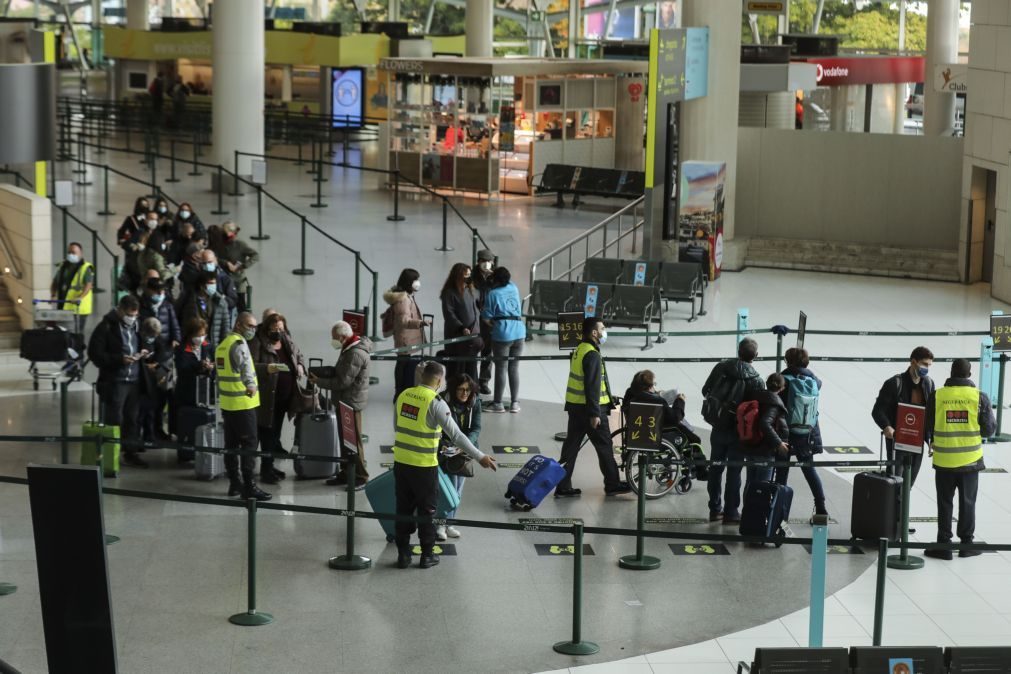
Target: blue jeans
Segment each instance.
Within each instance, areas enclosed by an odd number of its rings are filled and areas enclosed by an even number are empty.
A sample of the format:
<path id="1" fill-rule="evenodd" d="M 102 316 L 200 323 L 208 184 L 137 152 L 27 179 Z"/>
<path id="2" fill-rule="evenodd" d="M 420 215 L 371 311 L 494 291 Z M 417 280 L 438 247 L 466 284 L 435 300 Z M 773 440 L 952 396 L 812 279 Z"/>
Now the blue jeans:
<path id="1" fill-rule="evenodd" d="M 741 494 L 741 466 L 721 466 L 711 465 L 708 480 L 709 509 L 712 513 L 723 512 L 729 516 L 737 516 L 740 510 Z M 738 448 L 739 442 L 735 431 L 714 429 L 711 434 L 711 461 L 740 461 L 743 457 Z M 725 489 L 723 489 L 722 480 L 725 470 L 727 475 Z M 721 491 L 723 491 L 723 498 L 721 502 Z"/>
<path id="2" fill-rule="evenodd" d="M 461 500 L 466 477 L 459 475 L 447 475 L 457 492 Z M 457 514 L 458 508 L 456 508 L 446 514 L 446 518 L 455 518 Z"/>
<path id="3" fill-rule="evenodd" d="M 801 470 L 811 491 L 813 498 L 816 511 L 822 512 L 825 508 L 825 495 L 822 483 L 816 469 L 812 466 L 810 467 L 802 467 Z M 799 462 L 806 462 L 812 460 L 812 454 L 809 448 L 799 448 L 791 447 L 791 454 L 795 456 Z M 779 484 L 786 486 L 790 469 L 786 467 L 777 467 L 775 473 L 775 481 Z"/>

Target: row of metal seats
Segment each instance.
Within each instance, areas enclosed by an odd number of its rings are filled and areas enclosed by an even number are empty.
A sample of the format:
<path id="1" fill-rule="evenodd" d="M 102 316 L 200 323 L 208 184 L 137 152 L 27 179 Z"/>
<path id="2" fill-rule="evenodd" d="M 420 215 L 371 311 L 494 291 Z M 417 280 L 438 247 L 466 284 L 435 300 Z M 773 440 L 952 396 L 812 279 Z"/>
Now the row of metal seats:
<path id="1" fill-rule="evenodd" d="M 896 647 L 811 648 L 757 648 L 751 666 L 744 662 L 738 663 L 738 674 L 834 674 L 890 674 L 894 672 L 911 671 L 919 674 L 1011 674 L 1011 646 L 981 647 Z M 896 661 L 912 659 L 913 668 L 895 667 Z"/>
<path id="2" fill-rule="evenodd" d="M 705 315 L 704 298 L 705 280 L 703 266 L 694 262 L 650 261 L 607 258 L 590 258 L 585 261 L 581 280 L 586 283 L 635 285 L 640 265 L 645 265 L 644 273 L 641 284 L 658 288 L 665 302 L 691 302 L 692 312 L 688 322 L 695 321 L 698 315 Z M 695 298 L 700 298 L 700 310 L 696 313 Z"/>

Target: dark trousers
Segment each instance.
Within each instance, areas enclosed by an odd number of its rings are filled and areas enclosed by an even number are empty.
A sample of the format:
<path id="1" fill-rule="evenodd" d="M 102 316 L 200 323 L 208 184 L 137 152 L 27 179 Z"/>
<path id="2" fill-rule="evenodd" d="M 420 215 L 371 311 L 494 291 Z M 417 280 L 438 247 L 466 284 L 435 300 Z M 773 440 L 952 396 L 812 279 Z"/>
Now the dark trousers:
<path id="1" fill-rule="evenodd" d="M 437 509 L 438 493 L 438 467 L 418 467 L 395 462 L 394 467 L 396 502 L 396 514 L 423 517 L 434 517 Z M 395 525 L 395 537 L 398 550 L 404 551 L 410 548 L 410 536 L 417 528 L 422 554 L 431 554 L 435 541 L 435 525 L 430 521 L 419 524 L 397 521 Z"/>
<path id="2" fill-rule="evenodd" d="M 258 427 L 258 433 L 261 451 L 281 455 L 286 453 L 281 442 L 281 433 L 288 406 L 290 401 L 286 400 L 275 400 L 271 427 Z M 265 473 L 273 469 L 275 457 L 261 457 L 260 464 L 260 470 Z"/>
<path id="3" fill-rule="evenodd" d="M 415 385 L 415 371 L 417 367 L 421 362 L 420 358 L 401 355 L 397 357 L 395 368 L 395 397 L 405 390 Z"/>
<path id="4" fill-rule="evenodd" d="M 492 356 L 492 349 L 491 328 L 481 321 L 480 332 L 483 342 L 483 347 L 481 352 L 481 356 L 488 357 Z M 478 380 L 481 385 L 487 386 L 492 377 L 492 368 L 493 364 L 491 360 L 482 360 L 480 366 L 480 371 Z"/>
<path id="5" fill-rule="evenodd" d="M 824 488 L 816 469 L 812 466 L 800 468 L 811 491 L 816 509 L 820 512 L 825 509 L 825 497 Z M 813 456 L 809 448 L 799 448 L 791 447 L 791 454 L 795 456 L 799 462 L 809 462 Z M 775 472 L 775 482 L 781 485 L 787 485 L 790 468 L 786 467 L 776 467 Z"/>
<path id="6" fill-rule="evenodd" d="M 140 439 L 140 388 L 138 382 L 127 382 L 119 381 L 99 385 L 98 390 L 101 403 L 101 423 L 120 427 L 121 438 L 124 443 L 130 442 L 137 443 Z M 124 446 L 123 452 L 127 454 L 136 454 L 137 447 Z"/>
<path id="7" fill-rule="evenodd" d="M 742 466 L 724 466 L 710 465 L 708 481 L 709 509 L 712 513 L 724 512 L 727 516 L 738 517 L 741 500 L 741 480 Z M 740 461 L 744 458 L 739 449 L 739 441 L 735 430 L 714 429 L 711 434 L 711 461 L 717 462 Z M 723 475 L 725 471 L 727 475 L 725 489 L 723 485 Z"/>
<path id="8" fill-rule="evenodd" d="M 979 472 L 959 472 L 935 469 L 935 481 L 938 511 L 938 542 L 950 542 L 952 538 L 952 529 L 953 501 L 957 490 L 958 494 L 958 512 L 957 533 L 961 542 L 968 543 L 973 541 L 975 526 L 975 508 L 979 479 Z"/>
<path id="9" fill-rule="evenodd" d="M 923 453 L 915 454 L 903 451 L 896 452 L 894 448 L 894 441 L 885 439 L 885 445 L 886 457 L 890 461 L 898 459 L 898 463 L 890 469 L 892 474 L 899 477 L 903 476 L 904 467 L 902 461 L 904 457 L 911 457 L 912 461 L 911 468 L 911 486 L 915 483 L 922 464 Z"/>
<path id="10" fill-rule="evenodd" d="M 620 479 L 615 459 L 608 419 L 605 411 L 601 412 L 600 423 L 595 429 L 590 426 L 590 418 L 583 406 L 568 411 L 567 437 L 562 446 L 560 462 L 565 468 L 566 476 L 557 487 L 561 489 L 572 489 L 571 480 L 575 465 L 584 437 L 588 437 L 597 454 L 600 470 L 604 478 L 605 490 L 617 489 Z"/>
<path id="11" fill-rule="evenodd" d="M 257 421 L 257 409 L 234 411 L 222 411 L 225 449 L 255 452 L 258 444 Z M 256 466 L 256 457 L 252 455 L 245 455 L 225 454 L 224 459 L 227 474 L 231 480 L 239 479 L 241 465 L 241 478 L 249 485 L 255 483 L 254 475 Z"/>

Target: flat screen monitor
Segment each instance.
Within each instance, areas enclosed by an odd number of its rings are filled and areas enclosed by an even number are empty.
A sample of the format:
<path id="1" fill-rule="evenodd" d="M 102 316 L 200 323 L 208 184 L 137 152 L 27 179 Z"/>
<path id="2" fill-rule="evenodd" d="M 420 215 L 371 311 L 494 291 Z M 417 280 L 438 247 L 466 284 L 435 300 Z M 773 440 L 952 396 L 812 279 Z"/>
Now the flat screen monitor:
<path id="1" fill-rule="evenodd" d="M 332 72 L 332 128 L 361 128 L 363 124 L 363 87 L 364 73 L 362 68 L 335 69 Z"/>

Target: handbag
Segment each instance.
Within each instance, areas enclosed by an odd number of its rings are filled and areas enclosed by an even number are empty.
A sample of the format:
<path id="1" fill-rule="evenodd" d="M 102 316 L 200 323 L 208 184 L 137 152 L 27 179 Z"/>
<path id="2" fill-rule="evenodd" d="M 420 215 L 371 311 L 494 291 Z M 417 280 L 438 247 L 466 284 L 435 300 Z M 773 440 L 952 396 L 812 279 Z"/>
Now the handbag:
<path id="1" fill-rule="evenodd" d="M 319 408 L 318 400 L 319 390 L 316 385 L 310 384 L 306 388 L 301 384 L 296 382 L 296 390 L 292 398 L 291 409 L 290 411 L 294 414 L 311 413 Z"/>
<path id="2" fill-rule="evenodd" d="M 440 451 L 439 456 L 439 465 L 446 474 L 465 477 L 473 477 L 474 473 L 473 460 L 462 451 L 452 455 L 448 455 Z"/>

